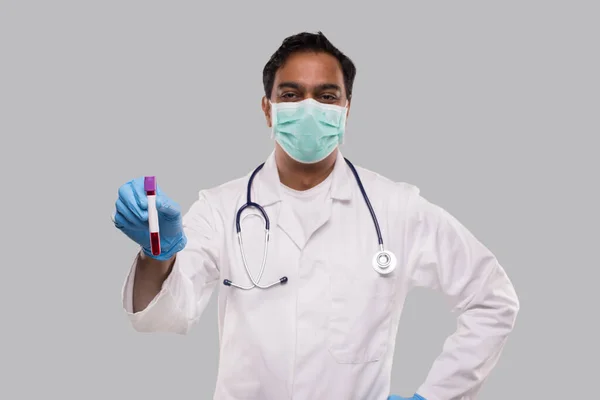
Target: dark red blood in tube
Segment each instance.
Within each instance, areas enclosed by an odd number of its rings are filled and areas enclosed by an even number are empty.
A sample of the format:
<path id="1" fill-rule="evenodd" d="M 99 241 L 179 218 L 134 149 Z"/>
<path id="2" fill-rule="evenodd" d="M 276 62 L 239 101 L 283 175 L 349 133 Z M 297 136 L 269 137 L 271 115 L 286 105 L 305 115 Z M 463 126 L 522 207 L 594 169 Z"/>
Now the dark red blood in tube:
<path id="1" fill-rule="evenodd" d="M 150 234 L 151 250 L 153 255 L 159 255 L 161 251 L 160 246 L 160 240 L 159 233 L 157 232 L 151 232 Z"/>

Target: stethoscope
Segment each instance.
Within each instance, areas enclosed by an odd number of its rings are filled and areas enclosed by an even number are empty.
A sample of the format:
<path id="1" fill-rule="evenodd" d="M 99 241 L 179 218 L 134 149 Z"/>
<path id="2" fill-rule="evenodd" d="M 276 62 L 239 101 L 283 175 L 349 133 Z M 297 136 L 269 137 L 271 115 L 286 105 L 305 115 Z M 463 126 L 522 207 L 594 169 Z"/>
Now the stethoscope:
<path id="1" fill-rule="evenodd" d="M 262 206 L 252 201 L 251 196 L 252 183 L 256 175 L 263 167 L 264 163 L 256 168 L 251 175 L 247 187 L 247 202 L 237 211 L 236 218 L 236 230 L 244 267 L 248 276 L 252 282 L 252 286 L 242 286 L 234 283 L 228 279 L 223 280 L 224 285 L 234 287 L 245 290 L 249 290 L 257 287 L 261 289 L 266 289 L 274 286 L 278 284 L 284 284 L 288 282 L 288 278 L 285 275 L 278 280 L 266 285 L 259 284 L 265 269 L 267 256 L 270 232 L 270 221 L 267 214 Z M 245 256 L 241 231 L 242 213 L 248 208 L 254 208 L 258 210 L 262 216 L 265 222 L 265 243 L 261 268 L 257 279 L 255 280 L 249 270 Z M 382 236 L 378 221 L 362 183 L 360 178 L 354 166 L 348 159 L 344 158 L 347 164 L 350 168 L 353 174 L 372 217 L 378 239 L 379 251 L 373 256 L 372 263 L 373 268 L 381 275 L 386 275 L 392 272 L 396 266 L 396 257 L 392 252 L 385 250 Z"/>

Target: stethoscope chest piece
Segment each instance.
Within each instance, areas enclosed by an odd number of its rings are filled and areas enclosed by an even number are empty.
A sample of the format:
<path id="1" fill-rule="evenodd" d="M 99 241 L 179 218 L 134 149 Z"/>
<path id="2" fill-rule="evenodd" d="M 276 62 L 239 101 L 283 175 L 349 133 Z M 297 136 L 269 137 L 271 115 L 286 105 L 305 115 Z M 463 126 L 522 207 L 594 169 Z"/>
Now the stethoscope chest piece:
<path id="1" fill-rule="evenodd" d="M 397 264 L 397 260 L 395 256 L 391 251 L 383 250 L 376 253 L 373 258 L 372 261 L 373 268 L 379 273 L 383 275 L 387 275 L 395 270 Z"/>
<path id="2" fill-rule="evenodd" d="M 284 276 L 277 280 L 265 285 L 259 283 L 263 275 L 266 263 L 269 239 L 270 223 L 267 213 L 260 205 L 252 201 L 251 194 L 252 182 L 256 175 L 263 167 L 264 163 L 255 169 L 249 179 L 247 186 L 247 190 L 246 203 L 237 210 L 236 217 L 236 228 L 243 265 L 252 284 L 248 286 L 243 286 L 237 284 L 226 278 L 223 282 L 225 286 L 233 287 L 244 290 L 249 290 L 255 288 L 266 289 L 279 284 L 287 284 L 288 278 Z M 254 208 L 258 210 L 265 222 L 265 242 L 262 265 L 259 275 L 256 279 L 251 275 L 247 263 L 242 242 L 241 227 L 242 220 L 241 215 L 246 208 Z M 358 174 L 354 166 L 349 160 L 344 159 L 355 177 L 356 181 L 371 215 L 376 231 L 379 246 L 379 250 L 374 256 L 372 262 L 373 267 L 380 275 L 387 275 L 391 273 L 395 270 L 397 262 L 396 256 L 392 252 L 385 250 L 381 232 L 377 218 Z"/>

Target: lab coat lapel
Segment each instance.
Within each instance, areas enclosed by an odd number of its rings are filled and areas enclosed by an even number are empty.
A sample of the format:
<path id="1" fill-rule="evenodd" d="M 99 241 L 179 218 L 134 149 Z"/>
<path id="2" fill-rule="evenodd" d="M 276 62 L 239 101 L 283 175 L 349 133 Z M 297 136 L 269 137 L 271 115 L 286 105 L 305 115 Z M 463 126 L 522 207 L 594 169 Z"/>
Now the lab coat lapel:
<path id="1" fill-rule="evenodd" d="M 306 241 L 301 223 L 296 216 L 290 204 L 284 201 L 280 202 L 279 215 L 277 220 L 277 224 L 282 231 L 289 237 L 300 250 L 304 248 Z"/>
<path id="2" fill-rule="evenodd" d="M 318 222 L 308 235 L 307 240 L 318 230 L 328 222 L 332 214 L 332 209 L 334 202 L 339 201 L 345 202 L 351 199 L 351 193 L 349 183 L 349 171 L 343 156 L 339 149 L 332 174 L 332 181 L 330 194 L 324 207 Z"/>
<path id="3" fill-rule="evenodd" d="M 273 151 L 266 161 L 264 167 L 257 177 L 258 182 L 253 191 L 253 198 L 258 199 L 258 203 L 265 209 L 271 221 L 271 229 L 273 233 L 274 227 L 279 227 L 299 249 L 303 248 L 306 242 L 300 221 L 298 221 L 293 210 L 290 205 L 282 200 L 281 195 L 280 181 L 275 159 L 275 155 Z"/>
<path id="4" fill-rule="evenodd" d="M 311 235 L 328 222 L 332 213 L 332 208 L 335 201 L 346 201 L 351 200 L 350 171 L 339 149 L 332 175 L 332 184 L 329 197 L 323 210 L 318 224 L 305 236 L 301 224 L 290 205 L 282 200 L 279 176 L 273 151 L 266 161 L 263 169 L 257 177 L 259 182 L 253 191 L 253 195 L 265 209 L 271 220 L 271 228 L 278 226 L 294 243 L 299 249 L 303 249 Z"/>

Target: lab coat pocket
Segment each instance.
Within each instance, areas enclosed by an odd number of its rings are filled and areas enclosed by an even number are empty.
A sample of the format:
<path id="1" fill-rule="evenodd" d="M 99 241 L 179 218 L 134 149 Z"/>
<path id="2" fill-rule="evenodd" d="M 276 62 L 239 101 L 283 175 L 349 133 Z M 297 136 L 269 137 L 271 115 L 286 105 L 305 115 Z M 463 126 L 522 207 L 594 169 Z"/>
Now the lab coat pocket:
<path id="1" fill-rule="evenodd" d="M 377 361 L 385 355 L 388 347 L 390 331 L 395 278 L 388 276 L 380 276 L 371 269 L 372 274 L 349 274 L 347 269 L 339 268 L 337 273 L 330 275 L 330 290 L 331 300 L 329 312 L 328 339 L 329 352 L 338 363 L 357 364 Z"/>

